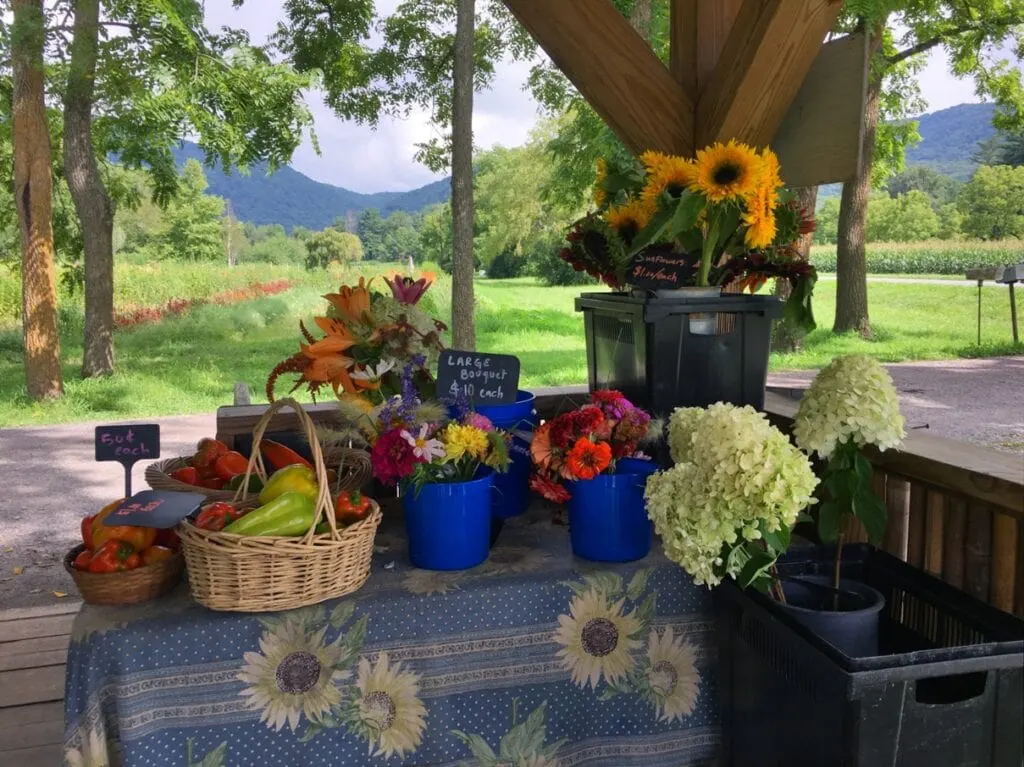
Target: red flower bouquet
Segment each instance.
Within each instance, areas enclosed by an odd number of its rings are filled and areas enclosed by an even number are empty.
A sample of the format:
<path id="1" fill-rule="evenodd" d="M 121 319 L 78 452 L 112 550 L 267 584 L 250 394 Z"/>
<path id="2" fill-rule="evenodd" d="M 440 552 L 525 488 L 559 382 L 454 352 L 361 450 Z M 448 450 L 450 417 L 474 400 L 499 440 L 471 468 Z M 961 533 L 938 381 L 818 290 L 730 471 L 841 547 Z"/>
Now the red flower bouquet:
<path id="1" fill-rule="evenodd" d="M 628 401 L 619 391 L 602 390 L 592 393 L 590 402 L 576 410 L 562 415 L 537 427 L 531 446 L 531 455 L 535 469 L 530 481 L 530 487 L 551 502 L 565 503 L 572 497 L 564 482 L 592 479 L 602 473 L 614 473 L 616 460 L 635 455 L 641 444 L 656 436 L 660 430 L 653 426 L 651 416 Z"/>

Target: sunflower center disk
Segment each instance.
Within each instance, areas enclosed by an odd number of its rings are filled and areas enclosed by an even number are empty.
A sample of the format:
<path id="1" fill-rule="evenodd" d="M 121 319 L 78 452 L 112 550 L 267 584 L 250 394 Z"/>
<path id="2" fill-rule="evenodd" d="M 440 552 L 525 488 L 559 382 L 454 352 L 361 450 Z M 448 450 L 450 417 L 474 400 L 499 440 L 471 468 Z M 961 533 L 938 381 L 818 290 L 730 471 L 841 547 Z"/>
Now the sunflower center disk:
<path id="1" fill-rule="evenodd" d="M 656 692 L 665 697 L 670 696 L 678 684 L 678 673 L 673 665 L 667 661 L 660 661 L 652 667 L 649 677 L 650 686 Z"/>
<path id="2" fill-rule="evenodd" d="M 319 659 L 311 653 L 306 651 L 298 651 L 290 654 L 283 659 L 278 666 L 275 673 L 275 680 L 280 691 L 289 694 L 299 694 L 304 693 L 316 686 L 321 674 L 321 665 Z"/>
<path id="3" fill-rule="evenodd" d="M 363 703 L 365 718 L 372 723 L 379 733 L 388 729 L 394 723 L 396 716 L 396 708 L 390 696 L 385 691 L 374 691 L 365 696 Z"/>
<path id="4" fill-rule="evenodd" d="M 604 657 L 616 649 L 618 641 L 618 631 L 613 622 L 606 618 L 596 618 L 587 622 L 581 632 L 581 645 L 586 653 L 595 657 Z"/>
<path id="5" fill-rule="evenodd" d="M 740 177 L 740 168 L 731 163 L 723 163 L 715 168 L 712 175 L 713 180 L 715 184 L 724 186 L 735 183 Z"/>

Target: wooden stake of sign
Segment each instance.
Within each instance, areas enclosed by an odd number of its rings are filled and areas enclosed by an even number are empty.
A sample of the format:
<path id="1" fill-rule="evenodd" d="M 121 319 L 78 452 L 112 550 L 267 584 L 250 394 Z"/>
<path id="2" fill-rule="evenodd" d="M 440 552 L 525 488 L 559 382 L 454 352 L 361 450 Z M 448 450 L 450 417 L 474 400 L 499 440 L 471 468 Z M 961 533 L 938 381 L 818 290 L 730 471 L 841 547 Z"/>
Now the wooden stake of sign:
<path id="1" fill-rule="evenodd" d="M 116 461 L 123 465 L 125 473 L 125 498 L 131 497 L 131 476 L 133 464 L 141 460 L 155 459 L 160 457 L 160 428 L 158 424 L 117 424 L 95 427 L 95 460 L 99 462 Z"/>

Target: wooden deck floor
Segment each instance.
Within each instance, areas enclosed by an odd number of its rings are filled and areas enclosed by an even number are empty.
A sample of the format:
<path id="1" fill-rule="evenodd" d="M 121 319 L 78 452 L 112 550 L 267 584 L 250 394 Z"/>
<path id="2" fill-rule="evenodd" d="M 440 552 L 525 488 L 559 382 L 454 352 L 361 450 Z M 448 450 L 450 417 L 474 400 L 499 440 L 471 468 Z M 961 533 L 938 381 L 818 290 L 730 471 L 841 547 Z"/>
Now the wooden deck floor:
<path id="1" fill-rule="evenodd" d="M 62 762 L 64 680 L 66 655 L 73 621 L 81 602 L 72 601 L 66 604 L 46 607 L 0 610 L 0 765 L 7 767 L 58 767 Z"/>

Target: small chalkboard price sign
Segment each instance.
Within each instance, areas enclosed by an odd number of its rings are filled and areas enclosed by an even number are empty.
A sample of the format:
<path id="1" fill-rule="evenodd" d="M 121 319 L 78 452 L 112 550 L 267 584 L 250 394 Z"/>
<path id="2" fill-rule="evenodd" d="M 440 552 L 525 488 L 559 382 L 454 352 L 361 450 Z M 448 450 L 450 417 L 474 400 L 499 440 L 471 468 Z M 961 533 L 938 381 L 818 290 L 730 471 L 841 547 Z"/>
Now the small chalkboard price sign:
<path id="1" fill-rule="evenodd" d="M 440 353 L 438 371 L 437 388 L 439 397 L 452 398 L 463 396 L 473 405 L 511 404 L 516 401 L 520 374 L 520 360 L 513 355 L 488 354 L 450 350 L 446 350 Z"/>
<path id="2" fill-rule="evenodd" d="M 109 526 L 125 525 L 156 528 L 169 528 L 174 526 L 197 510 L 207 499 L 203 494 L 184 492 L 146 490 L 129 497 L 116 509 L 103 520 L 103 524 Z"/>
<path id="3" fill-rule="evenodd" d="M 655 290 L 664 289 L 677 289 L 685 286 L 692 276 L 694 271 L 693 261 L 684 254 L 651 248 L 640 252 L 631 259 L 626 282 L 635 287 Z"/>
<path id="4" fill-rule="evenodd" d="M 131 467 L 139 460 L 155 459 L 160 457 L 160 429 L 158 424 L 120 424 L 95 427 L 95 461 L 117 461 L 123 465 L 125 473 L 125 497 L 131 497 Z"/>

